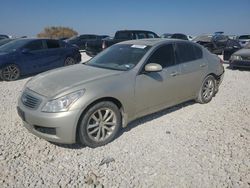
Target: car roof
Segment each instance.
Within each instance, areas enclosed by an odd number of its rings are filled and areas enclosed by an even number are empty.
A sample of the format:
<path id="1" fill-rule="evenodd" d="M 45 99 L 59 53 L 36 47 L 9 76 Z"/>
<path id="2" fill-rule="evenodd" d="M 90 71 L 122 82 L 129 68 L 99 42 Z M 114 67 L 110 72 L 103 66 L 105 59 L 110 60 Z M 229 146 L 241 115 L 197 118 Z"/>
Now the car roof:
<path id="1" fill-rule="evenodd" d="M 125 41 L 118 44 L 128 44 L 141 45 L 154 46 L 162 43 L 171 42 L 178 41 L 187 42 L 189 41 L 185 41 L 180 39 L 174 39 L 158 38 L 153 38 L 149 39 L 145 39 L 133 40 Z"/>

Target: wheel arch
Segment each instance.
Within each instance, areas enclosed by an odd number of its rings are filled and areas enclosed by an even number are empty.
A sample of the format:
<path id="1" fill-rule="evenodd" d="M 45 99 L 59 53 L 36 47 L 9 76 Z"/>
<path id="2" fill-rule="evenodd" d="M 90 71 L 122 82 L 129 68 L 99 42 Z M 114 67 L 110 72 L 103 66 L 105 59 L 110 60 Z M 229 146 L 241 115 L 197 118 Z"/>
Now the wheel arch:
<path id="1" fill-rule="evenodd" d="M 75 140 L 76 142 L 80 141 L 78 139 L 78 135 L 81 121 L 85 113 L 94 105 L 101 102 L 107 101 L 112 102 L 119 108 L 122 118 L 122 127 L 125 127 L 127 124 L 127 115 L 125 114 L 123 106 L 121 102 L 117 99 L 113 97 L 104 97 L 97 99 L 93 101 L 89 104 L 88 103 L 87 107 L 82 110 L 81 114 L 78 119 L 77 122 L 76 128 L 75 131 Z"/>

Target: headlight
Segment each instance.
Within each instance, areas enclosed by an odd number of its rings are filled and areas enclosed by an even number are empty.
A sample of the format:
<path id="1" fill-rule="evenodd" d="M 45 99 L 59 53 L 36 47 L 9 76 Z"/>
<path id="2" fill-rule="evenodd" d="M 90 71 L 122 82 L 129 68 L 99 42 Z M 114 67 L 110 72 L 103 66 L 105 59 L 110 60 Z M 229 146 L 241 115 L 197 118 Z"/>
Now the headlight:
<path id="1" fill-rule="evenodd" d="M 46 103 L 44 107 L 42 108 L 42 112 L 50 112 L 48 113 L 63 112 L 68 111 L 68 110 L 72 104 L 78 100 L 84 94 L 85 90 L 80 90 L 75 92 L 74 92 L 64 96 L 50 101 Z"/>
<path id="2" fill-rule="evenodd" d="M 242 60 L 242 57 L 238 55 L 232 55 L 230 59 L 233 60 Z"/>

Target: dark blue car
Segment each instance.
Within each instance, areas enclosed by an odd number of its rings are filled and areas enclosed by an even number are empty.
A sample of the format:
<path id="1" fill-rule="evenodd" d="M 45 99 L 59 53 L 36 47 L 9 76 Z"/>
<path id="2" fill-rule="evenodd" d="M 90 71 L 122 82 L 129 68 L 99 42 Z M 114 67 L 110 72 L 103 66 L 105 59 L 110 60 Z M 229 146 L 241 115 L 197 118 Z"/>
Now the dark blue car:
<path id="1" fill-rule="evenodd" d="M 59 67 L 64 66 L 75 64 L 81 62 L 81 55 L 78 48 L 62 41 L 50 39 L 19 39 L 6 43 L 0 47 L 0 77 L 4 80 L 9 81 L 18 79 L 20 76 L 38 73 Z"/>

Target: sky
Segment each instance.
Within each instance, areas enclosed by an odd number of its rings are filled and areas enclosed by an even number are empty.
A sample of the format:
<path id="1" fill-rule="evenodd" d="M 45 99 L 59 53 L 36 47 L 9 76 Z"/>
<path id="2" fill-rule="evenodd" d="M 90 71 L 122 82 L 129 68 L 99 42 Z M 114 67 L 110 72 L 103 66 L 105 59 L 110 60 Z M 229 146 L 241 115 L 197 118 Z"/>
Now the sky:
<path id="1" fill-rule="evenodd" d="M 181 33 L 195 35 L 210 33 L 217 31 L 223 31 L 227 34 L 250 34 L 250 0 L 107 0 L 103 1 L 99 0 L 1 0 L 0 5 L 0 34 L 7 34 L 13 36 L 34 36 L 43 31 L 44 28 L 50 26 L 63 26 L 72 28 L 80 34 L 106 34 L 113 36 L 117 30 L 126 29 L 137 29 L 150 30 L 160 35 L 164 33 Z"/>

